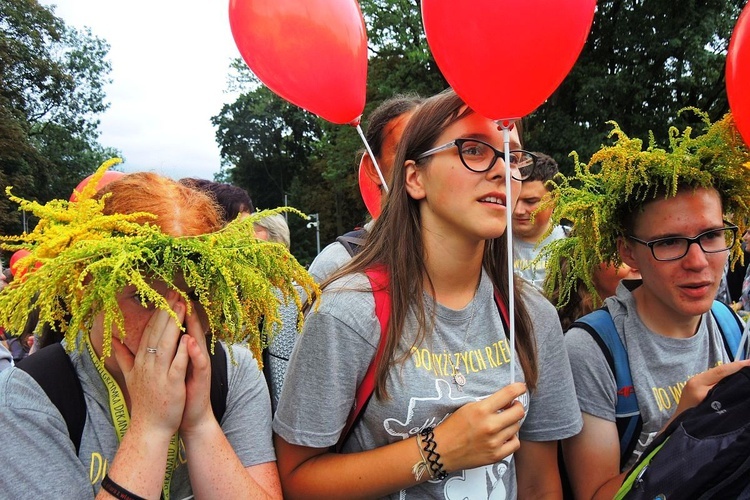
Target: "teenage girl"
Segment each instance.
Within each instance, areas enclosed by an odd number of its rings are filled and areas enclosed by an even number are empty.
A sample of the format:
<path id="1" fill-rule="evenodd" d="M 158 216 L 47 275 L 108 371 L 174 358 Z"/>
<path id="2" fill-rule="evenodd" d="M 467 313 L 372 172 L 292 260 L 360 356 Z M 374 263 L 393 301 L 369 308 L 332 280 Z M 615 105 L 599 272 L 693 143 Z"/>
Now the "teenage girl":
<path id="1" fill-rule="evenodd" d="M 506 193 L 503 134 L 496 123 L 473 112 L 450 90 L 428 99 L 409 120 L 394 161 L 393 186 L 363 252 L 326 283 L 319 304 L 311 310 L 291 359 L 274 424 L 278 464 L 285 497 L 326 498 L 384 497 L 399 498 L 541 498 L 561 495 L 555 441 L 576 434 L 582 426 L 559 322 L 553 306 L 529 285 L 515 281 L 516 382 L 511 384 L 508 335 L 493 295 L 496 288 L 506 305 L 508 297 L 506 210 L 512 210 L 520 191 L 520 180 L 532 173 L 534 157 L 522 149 L 516 129 L 510 133 L 512 193 Z M 392 303 L 384 353 L 376 373 L 376 391 L 343 446 L 343 453 L 333 453 L 330 448 L 339 441 L 357 389 L 380 343 L 381 327 L 374 310 L 373 294 L 365 270 L 377 267 L 386 270 Z"/>

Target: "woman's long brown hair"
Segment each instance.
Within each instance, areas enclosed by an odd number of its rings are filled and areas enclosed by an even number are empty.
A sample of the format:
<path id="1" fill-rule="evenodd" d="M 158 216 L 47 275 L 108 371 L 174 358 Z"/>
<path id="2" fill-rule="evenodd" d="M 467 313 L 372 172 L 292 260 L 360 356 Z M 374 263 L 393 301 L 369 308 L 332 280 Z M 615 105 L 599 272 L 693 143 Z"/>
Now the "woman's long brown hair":
<path id="1" fill-rule="evenodd" d="M 394 165 L 392 188 L 384 204 L 382 212 L 367 237 L 367 242 L 362 251 L 353 260 L 324 282 L 323 287 L 345 274 L 361 272 L 376 265 L 384 265 L 389 272 L 392 306 L 384 353 L 376 372 L 376 395 L 380 398 L 388 398 L 386 380 L 391 367 L 406 360 L 411 353 L 408 349 L 400 356 L 395 356 L 407 315 L 411 309 L 416 315 L 418 331 L 413 345 L 419 345 L 428 333 L 428 319 L 422 304 L 424 276 L 431 284 L 425 264 L 418 202 L 408 195 L 405 185 L 405 162 L 430 149 L 445 128 L 472 112 L 453 91 L 447 90 L 425 101 L 411 118 L 400 141 Z M 527 386 L 533 391 L 537 380 L 536 348 L 530 316 L 519 295 L 515 302 L 516 348 Z M 508 252 L 505 234 L 486 243 L 482 265 L 507 304 L 509 294 L 507 264 Z M 428 165 L 429 157 L 418 163 Z"/>

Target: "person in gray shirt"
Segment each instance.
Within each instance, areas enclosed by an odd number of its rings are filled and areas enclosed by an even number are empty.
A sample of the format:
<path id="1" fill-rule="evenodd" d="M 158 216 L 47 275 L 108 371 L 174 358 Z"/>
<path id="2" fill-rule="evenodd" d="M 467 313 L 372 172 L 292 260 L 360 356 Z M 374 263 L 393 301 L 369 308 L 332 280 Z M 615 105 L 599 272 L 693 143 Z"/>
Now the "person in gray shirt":
<path id="1" fill-rule="evenodd" d="M 50 203 L 45 214 L 61 208 L 68 211 L 56 219 L 42 219 L 32 255 L 42 247 L 46 262 L 20 285 L 0 292 L 0 316 L 3 322 L 24 319 L 10 314 L 22 304 L 38 306 L 41 324 L 56 320 L 66 311 L 73 317 L 64 323 L 65 342 L 85 399 L 85 422 L 78 450 L 59 410 L 38 382 L 19 366 L 0 373 L 0 422 L 12 438 L 0 453 L 0 460 L 14 479 L 4 483 L 2 495 L 9 498 L 238 498 L 282 498 L 271 434 L 271 406 L 266 382 L 255 358 L 260 352 L 260 334 L 257 328 L 261 314 L 268 318 L 277 308 L 276 286 L 288 297 L 297 282 L 309 293 L 316 291 L 312 280 L 284 249 L 247 238 L 251 222 L 236 220 L 224 229 L 216 204 L 206 195 L 155 173 L 141 172 L 125 175 L 104 187 L 93 199 L 84 197 L 72 205 Z M 226 373 L 223 410 L 219 422 L 212 409 L 211 374 Z M 211 348 L 228 350 L 226 366 L 211 370 Z M 50 346 L 30 356 L 23 364 L 40 358 L 58 346 Z M 76 245 L 60 244 L 59 234 L 76 235 Z M 247 338 L 255 352 L 233 343 Z M 210 346 L 211 332 L 220 345 Z M 267 294 L 254 291 L 265 286 Z"/>
<path id="2" fill-rule="evenodd" d="M 521 192 L 513 214 L 513 244 L 514 266 L 515 272 L 541 290 L 545 279 L 546 260 L 542 258 L 537 258 L 543 248 L 552 241 L 566 237 L 566 232 L 563 226 L 550 224 L 550 216 L 552 212 L 552 205 L 541 205 L 550 188 L 547 182 L 554 179 L 559 172 L 557 162 L 548 155 L 541 153 L 534 153 L 537 157 L 535 168 L 530 177 L 522 182 Z"/>
<path id="3" fill-rule="evenodd" d="M 743 225 L 750 214 L 750 174 L 744 165 L 750 160 L 750 154 L 741 142 L 728 117 L 699 134 L 671 132 L 671 152 L 652 146 L 643 151 L 641 140 L 628 138 L 615 124 L 616 143 L 595 153 L 590 163 L 578 169 L 575 177 L 559 182 L 551 193 L 558 199 L 552 220 L 564 218 L 574 222 L 573 236 L 551 244 L 549 262 L 557 262 L 562 254 L 571 259 L 573 276 L 589 284 L 594 271 L 601 263 L 624 263 L 639 270 L 643 279 L 623 282 L 604 303 L 626 350 L 633 386 L 619 389 L 605 354 L 591 333 L 581 328 L 570 328 L 565 337 L 584 423 L 582 433 L 563 442 L 565 461 L 576 498 L 613 498 L 621 485 L 626 472 L 652 440 L 680 413 L 700 402 L 713 385 L 727 375 L 747 366 L 747 362 L 732 363 L 732 354 L 727 351 L 711 310 L 728 256 L 741 254 L 736 223 Z M 616 416 L 617 398 L 635 395 L 643 424 L 632 454 L 621 448 Z"/>
<path id="4" fill-rule="evenodd" d="M 511 149 L 517 150 L 507 168 L 502 155 L 503 133 L 495 122 L 473 112 L 451 89 L 425 101 L 407 124 L 394 162 L 393 185 L 364 249 L 325 286 L 319 304 L 312 307 L 293 352 L 274 423 L 279 470 L 285 493 L 291 497 L 485 498 L 536 498 L 561 491 L 556 458 L 557 441 L 579 432 L 581 421 L 560 326 L 552 305 L 530 285 L 507 274 L 509 254 L 505 238 L 507 210 L 511 210 L 520 190 L 520 182 L 514 179 L 512 193 L 505 192 L 505 175 L 520 179 L 534 168 L 528 153 L 522 152 L 517 129 L 510 131 Z M 384 353 L 376 369 L 376 390 L 350 434 L 342 436 L 348 413 L 355 404 L 355 392 L 382 342 Z M 371 284 L 362 272 L 372 268 L 384 269 L 389 278 L 385 288 L 391 299 L 386 339 L 382 339 Z M 515 345 L 511 347 L 494 290 L 507 305 L 511 285 L 515 294 Z M 341 455 L 328 450 L 344 437 Z"/>

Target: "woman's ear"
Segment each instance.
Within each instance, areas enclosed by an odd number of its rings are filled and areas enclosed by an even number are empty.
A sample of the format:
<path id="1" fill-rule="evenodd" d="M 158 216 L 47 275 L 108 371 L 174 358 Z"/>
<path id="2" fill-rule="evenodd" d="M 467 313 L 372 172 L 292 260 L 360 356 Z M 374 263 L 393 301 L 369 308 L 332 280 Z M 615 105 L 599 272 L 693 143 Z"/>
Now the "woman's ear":
<path id="1" fill-rule="evenodd" d="M 423 183 L 423 174 L 424 170 L 417 167 L 415 161 L 411 160 L 407 160 L 405 163 L 405 183 L 407 192 L 412 199 L 419 200 L 424 199 L 426 195 Z"/>

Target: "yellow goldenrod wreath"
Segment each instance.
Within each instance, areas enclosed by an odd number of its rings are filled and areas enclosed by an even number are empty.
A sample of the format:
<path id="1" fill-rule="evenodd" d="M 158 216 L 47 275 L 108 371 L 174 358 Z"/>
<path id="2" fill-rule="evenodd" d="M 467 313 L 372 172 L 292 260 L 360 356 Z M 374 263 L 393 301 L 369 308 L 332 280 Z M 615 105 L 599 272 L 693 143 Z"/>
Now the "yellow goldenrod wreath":
<path id="1" fill-rule="evenodd" d="M 550 297 L 557 290 L 557 307 L 566 305 L 579 282 L 583 282 L 593 297 L 596 306 L 601 303 L 593 282 L 593 272 L 602 263 L 621 264 L 616 239 L 626 236 L 624 224 L 627 215 L 640 208 L 645 202 L 658 196 L 675 197 L 679 186 L 714 187 L 720 194 L 726 219 L 740 227 L 740 235 L 745 230 L 750 214 L 750 154 L 734 124 L 730 114 L 713 124 L 706 114 L 694 108 L 685 108 L 679 112 L 692 111 L 701 118 L 705 126 L 705 133 L 694 137 L 690 126 L 681 132 L 675 127 L 669 128 L 669 150 L 658 148 L 651 132 L 647 148 L 643 150 L 643 140 L 628 137 L 615 122 L 608 122 L 614 127 L 608 137 L 615 137 L 614 145 L 601 147 L 586 164 L 579 162 L 577 154 L 572 152 L 576 166 L 572 177 L 559 176 L 548 184 L 552 189 L 542 208 L 554 205 L 551 223 L 553 227 L 565 221 L 574 225 L 571 236 L 551 243 L 542 250 L 540 258 L 547 258 L 547 276 L 544 290 Z M 741 239 L 737 238 L 731 253 L 732 264 L 742 257 Z M 560 265 L 563 258 L 568 260 L 568 269 L 565 273 Z"/>
<path id="2" fill-rule="evenodd" d="M 268 215 L 288 211 L 304 216 L 298 211 L 288 207 L 258 212 L 245 219 L 233 221 L 220 231 L 192 237 L 173 237 L 162 232 L 155 224 L 135 222 L 154 215 L 141 213 L 104 215 L 103 210 L 107 194 L 101 200 L 94 197 L 97 183 L 106 170 L 121 160 L 113 159 L 103 163 L 75 201 L 53 200 L 43 205 L 14 196 L 9 186 L 6 191 L 10 199 L 41 219 L 34 230 L 28 234 L 0 237 L 2 248 L 13 251 L 25 249 L 31 253 L 18 261 L 16 269 L 21 278 L 14 281 L 0 293 L 0 324 L 13 333 L 22 331 L 30 313 L 35 307 L 39 313 L 38 332 L 45 324 L 64 334 L 68 348 L 72 349 L 80 331 L 87 335 L 95 315 L 104 313 L 103 357 L 110 356 L 113 326 L 117 326 L 121 336 L 125 335 L 124 320 L 115 297 L 128 285 L 135 286 L 144 306 L 149 303 L 170 313 L 177 320 L 164 297 L 149 284 L 153 280 L 161 280 L 191 303 L 186 293 L 174 283 L 181 276 L 206 312 L 213 337 L 211 348 L 216 340 L 223 340 L 230 346 L 234 343 L 246 344 L 261 364 L 261 351 L 280 328 L 278 289 L 285 303 L 291 300 L 302 310 L 302 301 L 296 287 L 300 286 L 310 304 L 319 293 L 318 287 L 306 271 L 282 244 L 263 241 L 254 237 L 253 223 Z M 301 326 L 302 316 L 300 312 L 297 326 Z"/>

